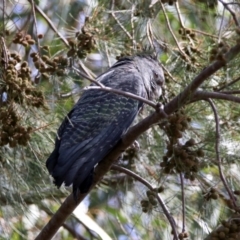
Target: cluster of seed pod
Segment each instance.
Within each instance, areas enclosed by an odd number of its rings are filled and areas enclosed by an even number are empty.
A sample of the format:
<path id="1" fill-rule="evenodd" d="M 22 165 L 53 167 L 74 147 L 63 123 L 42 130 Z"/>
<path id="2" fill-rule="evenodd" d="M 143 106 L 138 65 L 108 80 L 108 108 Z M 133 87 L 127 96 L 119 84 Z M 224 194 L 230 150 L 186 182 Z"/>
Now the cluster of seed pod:
<path id="1" fill-rule="evenodd" d="M 164 187 L 163 186 L 159 186 L 161 187 L 155 189 L 155 191 L 151 191 L 151 190 L 146 191 L 147 199 L 145 199 L 141 200 L 140 205 L 141 203 L 142 210 L 145 214 L 146 213 L 154 207 L 157 206 L 156 194 L 164 191 Z"/>
<path id="2" fill-rule="evenodd" d="M 22 145 L 26 145 L 28 141 L 30 138 L 30 134 L 33 128 L 29 127 L 24 127 L 20 125 L 20 119 L 16 112 L 13 108 L 9 108 L 3 107 L 1 108 L 0 109 L 0 121 L 2 128 L 1 126 L 0 133 L 0 146 L 3 146 L 9 144 L 10 147 L 16 147 L 17 144 Z"/>
<path id="3" fill-rule="evenodd" d="M 208 200 L 206 201 L 212 200 L 210 199 L 217 200 L 219 197 L 219 195 L 217 191 L 215 190 L 217 189 L 211 188 L 210 191 L 206 192 L 208 193 L 203 193 L 204 197 L 204 199 Z"/>
<path id="4" fill-rule="evenodd" d="M 184 173 L 184 177 L 193 181 L 195 180 L 195 176 L 201 167 L 201 163 L 199 160 L 199 158 L 204 156 L 204 152 L 201 148 L 193 149 L 195 142 L 193 139 L 189 139 L 184 145 L 179 144 L 175 144 L 174 146 L 169 144 L 167 148 L 167 153 L 163 156 L 163 160 L 160 164 L 160 165 L 163 169 L 164 173 L 168 174 L 175 173 L 180 173 L 180 172 Z"/>
<path id="5" fill-rule="evenodd" d="M 189 237 L 189 234 L 186 232 L 182 232 L 181 234 L 180 232 L 178 236 L 179 240 L 181 240 Z"/>
<path id="6" fill-rule="evenodd" d="M 186 40 L 188 36 L 189 37 L 193 39 L 194 39 L 196 35 L 195 34 L 191 29 L 181 28 L 178 30 L 178 33 L 182 36 L 180 37 L 184 40 Z"/>
<path id="7" fill-rule="evenodd" d="M 20 57 L 17 53 L 13 53 L 8 55 L 9 59 L 6 69 L 3 70 L 3 77 L 4 83 L 2 86 L 2 92 L 6 92 L 7 98 L 7 102 L 10 102 L 12 99 L 15 103 L 22 104 L 26 104 L 30 106 L 39 107 L 44 106 L 44 98 L 42 92 L 37 90 L 33 85 L 31 78 L 31 71 L 29 67 L 27 62 L 17 63 Z"/>
<path id="8" fill-rule="evenodd" d="M 16 53 L 7 53 L 7 56 L 2 57 L 1 62 L 3 62 L 1 70 L 1 86 L 0 90 L 1 94 L 0 105 L 0 146 L 3 146 L 9 144 L 10 147 L 15 147 L 19 144 L 20 145 L 26 145 L 29 139 L 32 128 L 27 126 L 23 127 L 21 121 L 22 118 L 18 110 L 18 105 L 21 109 L 21 107 L 32 106 L 37 108 L 44 107 L 44 100 L 43 93 L 35 88 L 31 80 L 31 71 L 29 67 L 27 62 L 21 60 L 21 57 Z"/>
<path id="9" fill-rule="evenodd" d="M 185 46 L 182 50 L 184 51 L 191 61 L 191 63 L 195 64 L 197 61 L 196 62 L 197 58 L 195 58 L 201 54 L 201 52 L 196 47 L 192 46 Z M 182 56 L 183 59 L 186 60 L 185 57 L 186 56 Z M 188 68 L 191 66 L 189 65 L 188 65 Z M 186 69 L 188 70 L 190 69 L 188 69 Z"/>
<path id="10" fill-rule="evenodd" d="M 29 47 L 27 46 L 31 45 L 35 44 L 35 40 L 31 38 L 33 37 L 32 36 L 28 34 L 25 34 L 21 32 L 20 32 L 16 34 L 14 40 L 13 38 L 13 43 L 18 44 L 20 44 L 24 46 L 25 47 Z"/>
<path id="11" fill-rule="evenodd" d="M 229 46 L 225 43 L 223 42 L 221 42 L 216 45 L 218 46 L 214 46 L 211 50 L 210 52 L 210 56 L 209 58 L 210 62 L 215 61 L 215 60 L 226 61 L 224 57 L 224 53 L 225 55 L 228 51 L 229 50 Z"/>
<path id="12" fill-rule="evenodd" d="M 207 237 L 207 240 L 236 240 L 240 239 L 240 216 L 238 215 L 237 215 L 233 218 L 228 220 L 224 220 L 222 221 L 220 226 L 209 234 L 209 237 Z"/>
<path id="13" fill-rule="evenodd" d="M 192 119 L 187 116 L 186 115 L 183 110 L 180 111 L 175 113 L 168 117 L 167 122 L 163 122 L 163 123 L 159 125 L 166 133 L 170 141 L 170 145 L 177 143 L 179 138 L 182 138 L 183 134 L 183 132 L 187 130 L 189 126 L 189 123 L 191 120 Z"/>
<path id="14" fill-rule="evenodd" d="M 133 160 L 137 157 L 138 153 L 138 148 L 134 146 L 130 146 L 132 147 L 127 148 L 124 152 L 123 158 L 126 159 L 128 159 L 129 162 L 133 162 Z"/>
<path id="15" fill-rule="evenodd" d="M 166 174 L 180 173 L 180 172 L 184 173 L 184 177 L 193 181 L 195 180 L 195 176 L 201 167 L 201 163 L 199 160 L 200 157 L 204 157 L 204 152 L 200 147 L 199 149 L 193 138 L 189 139 L 185 144 L 180 144 L 178 140 L 180 138 L 183 136 L 183 132 L 188 129 L 188 122 L 192 120 L 185 115 L 183 111 L 170 116 L 168 123 L 161 126 L 164 130 L 168 136 L 169 140 L 167 144 L 167 153 L 163 156 L 163 160 L 160 164 L 160 166 Z"/>
<path id="16" fill-rule="evenodd" d="M 61 57 L 55 57 L 51 59 L 48 55 L 44 54 L 41 58 L 38 53 L 34 52 L 33 51 L 30 55 L 30 56 L 32 59 L 36 68 L 37 68 L 44 78 L 49 79 L 50 75 L 55 74 L 58 76 L 63 76 L 64 74 L 64 69 L 67 65 L 68 67 L 68 59 L 65 57 L 59 56 Z"/>
<path id="17" fill-rule="evenodd" d="M 88 55 L 86 54 L 89 53 L 93 50 L 94 50 L 96 45 L 96 41 L 93 34 L 88 30 L 84 27 L 83 27 L 81 32 L 76 35 L 77 39 L 77 43 L 76 43 L 73 41 L 69 41 L 70 48 L 66 55 L 69 57 L 73 57 L 76 55 L 80 58 L 84 58 Z"/>

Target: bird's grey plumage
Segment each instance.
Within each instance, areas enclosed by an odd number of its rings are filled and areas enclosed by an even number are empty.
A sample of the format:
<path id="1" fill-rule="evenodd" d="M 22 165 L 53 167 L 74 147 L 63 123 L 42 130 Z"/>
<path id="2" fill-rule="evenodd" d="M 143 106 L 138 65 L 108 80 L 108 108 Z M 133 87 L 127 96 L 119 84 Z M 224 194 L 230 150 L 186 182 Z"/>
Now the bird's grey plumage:
<path id="1" fill-rule="evenodd" d="M 85 91 L 63 122 L 58 131 L 59 138 L 56 138 L 55 147 L 46 164 L 49 171 L 54 178 L 54 182 L 59 188 L 64 181 L 66 186 L 73 184 L 73 191 L 76 195 L 77 189 L 81 192 L 86 192 L 89 188 L 91 184 L 93 174 L 94 166 L 102 160 L 113 148 L 118 142 L 134 120 L 143 104 L 143 103 L 135 99 L 100 90 L 90 89 Z M 126 57 L 121 59 L 108 70 L 97 78 L 99 82 L 108 87 L 132 93 L 141 97 L 149 99 L 160 96 L 161 92 L 161 87 L 164 81 L 164 77 L 162 69 L 156 60 L 149 56 L 141 55 L 131 57 Z"/>

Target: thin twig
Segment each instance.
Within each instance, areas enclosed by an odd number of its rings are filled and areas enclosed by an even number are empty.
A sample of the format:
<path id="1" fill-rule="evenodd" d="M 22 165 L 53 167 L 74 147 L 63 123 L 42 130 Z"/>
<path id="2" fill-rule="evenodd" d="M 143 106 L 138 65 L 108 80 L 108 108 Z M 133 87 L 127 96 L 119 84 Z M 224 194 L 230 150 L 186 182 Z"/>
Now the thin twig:
<path id="1" fill-rule="evenodd" d="M 219 43 L 220 41 L 222 28 L 224 19 L 225 9 L 224 7 L 223 10 L 221 17 L 222 16 L 220 25 L 219 29 L 218 38 Z"/>
<path id="2" fill-rule="evenodd" d="M 30 3 L 32 7 L 32 11 L 33 15 L 34 23 L 36 34 L 36 38 L 38 51 L 40 54 L 40 44 L 38 36 L 37 22 L 36 19 L 35 4 L 33 0 L 29 0 L 29 4 Z"/>
<path id="3" fill-rule="evenodd" d="M 237 27 L 238 26 L 239 28 L 239 23 L 237 19 L 236 15 L 228 5 L 228 4 L 221 0 L 218 1 L 221 2 L 225 9 L 226 8 L 232 16 L 234 21 Z"/>
<path id="4" fill-rule="evenodd" d="M 105 52 L 107 60 L 108 66 L 110 69 L 111 65 L 109 53 L 109 50 L 107 46 L 107 44 L 108 43 L 104 42 Z"/>
<path id="5" fill-rule="evenodd" d="M 132 94 L 132 93 L 119 90 L 103 86 L 104 87 L 92 86 L 87 86 L 89 87 L 85 87 L 84 90 L 101 90 L 113 93 L 120 95 L 137 100 L 147 104 L 155 109 L 156 109 L 157 105 L 157 104 L 149 100 L 134 94 Z"/>
<path id="6" fill-rule="evenodd" d="M 149 42 L 152 48 L 153 46 L 154 48 L 153 40 L 152 42 L 153 37 L 153 33 L 151 25 L 150 20 L 147 21 L 146 30 L 146 34 Z"/>
<path id="7" fill-rule="evenodd" d="M 232 85 L 240 80 L 240 77 L 237 77 L 237 78 L 223 86 L 215 90 L 215 91 L 219 91 L 223 90 L 223 89 L 228 87 Z"/>
<path id="8" fill-rule="evenodd" d="M 1 37 L 0 39 L 1 47 L 2 53 L 1 51 L 2 56 L 2 60 L 4 60 L 4 68 L 6 71 L 8 64 L 9 60 L 7 52 L 8 52 L 7 49 L 5 42 L 5 41 L 4 37 Z"/>
<path id="9" fill-rule="evenodd" d="M 130 40 L 134 41 L 134 40 L 130 34 L 127 30 L 121 23 L 116 16 L 114 10 L 114 5 L 115 1 L 113 0 L 112 0 L 111 11 L 112 9 L 111 14 L 112 16 L 118 24 L 122 29 L 124 33 L 128 36 Z"/>
<path id="10" fill-rule="evenodd" d="M 95 79 L 96 77 L 96 76 L 90 69 L 85 66 L 81 60 L 79 60 L 78 63 L 79 65 L 85 73 L 86 75 L 90 77 Z"/>
<path id="11" fill-rule="evenodd" d="M 182 17 L 180 11 L 179 3 L 177 0 L 175 3 L 175 6 L 178 17 L 180 24 L 181 27 L 184 28 L 185 28 L 184 24 L 183 23 Z"/>
<path id="12" fill-rule="evenodd" d="M 160 63 L 161 67 L 163 68 L 164 72 L 166 72 L 169 77 L 171 78 L 171 80 L 175 81 L 173 82 L 180 84 L 176 81 L 178 80 L 175 80 L 171 73 L 169 71 L 164 65 Z"/>
<path id="13" fill-rule="evenodd" d="M 5 17 L 6 5 L 4 4 L 6 4 L 5 0 L 3 0 L 3 4 L 2 13 L 2 23 L 4 33 L 5 31 L 5 26 L 6 28 L 5 23 Z"/>
<path id="14" fill-rule="evenodd" d="M 197 90 L 199 91 L 196 91 L 192 98 L 191 102 L 194 102 L 200 100 L 205 100 L 210 98 L 212 99 L 225 100 L 233 102 L 240 103 L 240 97 L 238 97 L 224 93 L 225 92 L 211 92 L 203 91 Z"/>
<path id="15" fill-rule="evenodd" d="M 222 163 L 220 156 L 219 143 L 220 145 L 220 127 L 218 114 L 216 109 L 215 105 L 211 99 L 206 100 L 208 101 L 213 111 L 215 120 L 216 128 L 215 145 L 215 149 L 218 166 L 219 174 L 220 174 L 220 178 L 223 183 L 224 186 L 228 193 L 229 197 L 232 201 L 234 207 L 237 207 L 236 204 L 235 198 L 233 193 L 229 187 L 227 183 L 224 175 L 222 169 L 221 165 Z"/>
<path id="16" fill-rule="evenodd" d="M 132 44 L 133 50 L 136 50 L 136 45 L 135 36 L 134 21 L 134 14 L 135 8 L 133 3 L 132 7 L 131 16 L 131 24 L 132 38 Z"/>
<path id="17" fill-rule="evenodd" d="M 149 189 L 152 191 L 155 191 L 154 187 L 146 180 L 144 179 L 140 176 L 130 170 L 127 169 L 120 166 L 114 165 L 112 165 L 111 169 L 117 171 L 122 172 L 140 182 L 144 185 Z M 173 231 L 174 239 L 178 240 L 178 236 L 176 226 L 174 219 L 167 208 L 167 207 L 162 199 L 161 200 L 160 194 L 157 194 L 157 199 L 163 211 L 169 222 L 171 226 Z"/>
<path id="18" fill-rule="evenodd" d="M 72 65 L 72 69 L 77 72 L 80 76 L 87 79 L 91 82 L 96 84 L 97 85 L 101 88 L 105 87 L 103 86 L 105 85 L 103 85 L 99 82 L 96 80 L 95 80 L 88 76 L 84 73 L 80 71 L 80 70 L 73 66 Z"/>
<path id="19" fill-rule="evenodd" d="M 234 2 L 229 2 L 225 4 L 230 5 L 239 5 L 240 7 L 240 3 Z"/>
<path id="20" fill-rule="evenodd" d="M 210 37 L 218 39 L 218 36 L 207 33 L 197 29 L 191 29 L 191 31 L 204 35 Z"/>
<path id="21" fill-rule="evenodd" d="M 164 5 L 162 2 L 163 1 L 159 1 L 161 5 L 163 12 L 163 14 L 166 20 L 168 28 L 178 48 L 180 53 L 183 55 L 181 56 L 184 56 L 186 60 L 188 60 L 190 62 L 189 58 L 182 50 L 175 35 L 176 34 L 174 34 L 169 21 Z"/>
<path id="22" fill-rule="evenodd" d="M 59 37 L 66 46 L 69 47 L 69 43 L 68 42 L 63 35 L 59 32 L 55 26 L 45 13 L 34 3 L 34 7 L 37 12 L 45 19 L 51 28 Z"/>
<path id="23" fill-rule="evenodd" d="M 184 181 L 182 173 L 178 174 L 180 175 L 181 186 L 182 198 L 182 233 L 186 232 L 185 231 L 185 225 L 186 221 L 185 212 L 185 198 L 184 185 Z"/>
<path id="24" fill-rule="evenodd" d="M 226 94 L 230 94 L 228 95 L 235 94 L 240 94 L 240 90 L 230 90 L 228 91 L 221 91 L 221 93 Z"/>

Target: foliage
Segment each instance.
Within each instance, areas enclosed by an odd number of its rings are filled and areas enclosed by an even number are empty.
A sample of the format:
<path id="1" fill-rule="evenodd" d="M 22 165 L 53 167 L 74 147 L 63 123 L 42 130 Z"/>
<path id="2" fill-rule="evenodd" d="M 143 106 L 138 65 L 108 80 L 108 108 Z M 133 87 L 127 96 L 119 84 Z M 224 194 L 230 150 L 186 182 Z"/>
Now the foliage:
<path id="1" fill-rule="evenodd" d="M 52 150 L 57 127 L 76 101 L 81 91 L 95 76 L 103 71 L 121 56 L 134 54 L 140 51 L 156 51 L 164 68 L 166 83 L 159 101 L 165 106 L 164 111 L 169 116 L 161 117 L 154 125 L 138 138 L 138 142 L 129 147 L 119 159 L 117 166 L 107 173 L 97 187 L 92 190 L 74 214 L 63 225 L 64 229 L 57 234 L 55 239 L 173 239 L 172 234 L 177 234 L 179 239 L 239 239 L 239 219 L 239 133 L 239 61 L 240 27 L 238 19 L 240 8 L 238 1 L 208 0 L 183 1 L 178 0 L 144 1 L 140 0 L 126 1 L 42 1 L 22 0 L 17 2 L 11 1 L 1 1 L 0 50 L 0 180 L 0 239 L 34 239 L 70 192 L 64 189 L 56 189 L 51 182 L 45 167 L 45 160 Z M 153 109 L 146 105 L 138 118 L 138 123 L 145 119 Z M 86 220 L 89 216 L 94 221 L 90 223 Z M 86 216 L 83 221 L 81 215 Z"/>

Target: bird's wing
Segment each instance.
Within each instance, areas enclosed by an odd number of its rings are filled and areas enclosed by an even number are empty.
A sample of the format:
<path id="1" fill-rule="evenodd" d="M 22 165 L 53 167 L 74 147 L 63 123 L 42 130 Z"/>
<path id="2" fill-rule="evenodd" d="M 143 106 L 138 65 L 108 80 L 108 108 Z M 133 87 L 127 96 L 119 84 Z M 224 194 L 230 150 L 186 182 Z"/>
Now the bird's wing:
<path id="1" fill-rule="evenodd" d="M 93 90 L 87 90 L 94 92 L 86 94 L 74 108 L 70 116 L 70 120 L 65 120 L 60 130 L 59 134 L 61 138 L 56 150 L 57 152 L 57 161 L 55 154 L 48 162 L 48 166 L 53 166 L 49 162 L 55 162 L 55 165 L 52 169 L 51 173 L 55 180 L 55 185 L 60 186 L 64 181 L 67 186 L 73 183 L 73 187 L 78 187 L 88 177 L 95 165 L 105 157 L 121 138 L 122 134 L 128 129 L 138 112 L 139 102 L 135 100 L 127 98 L 123 96 L 117 95 L 111 93 Z"/>

